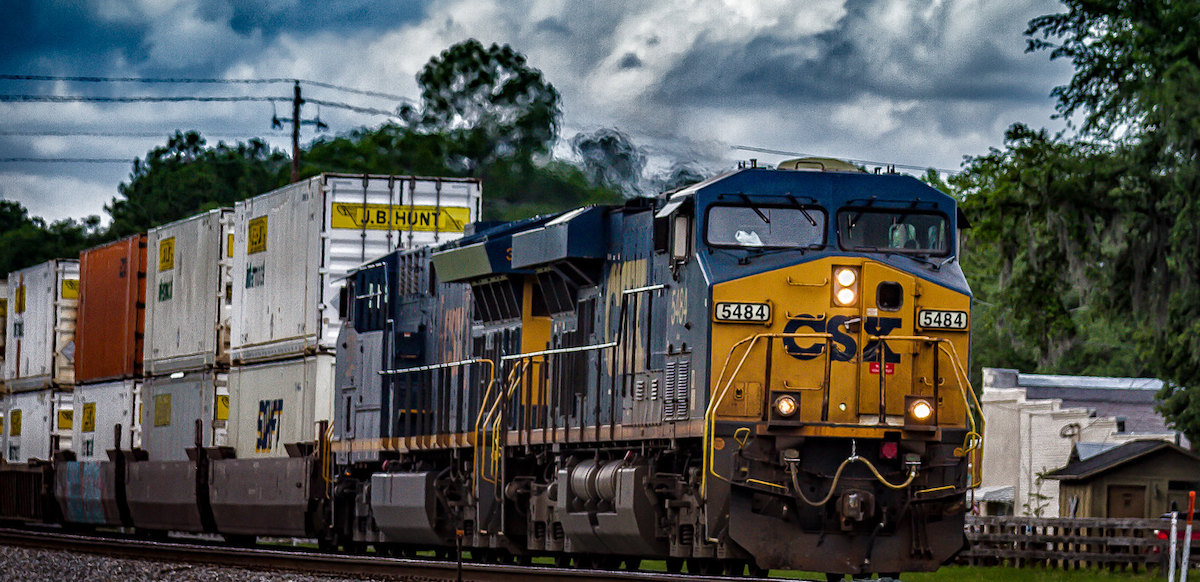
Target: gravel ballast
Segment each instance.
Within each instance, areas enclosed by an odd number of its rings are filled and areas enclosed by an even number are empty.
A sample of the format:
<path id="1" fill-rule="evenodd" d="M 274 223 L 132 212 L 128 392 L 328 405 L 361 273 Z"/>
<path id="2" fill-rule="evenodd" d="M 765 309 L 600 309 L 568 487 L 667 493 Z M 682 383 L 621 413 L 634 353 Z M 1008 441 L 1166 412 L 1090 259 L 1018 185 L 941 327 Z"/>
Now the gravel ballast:
<path id="1" fill-rule="evenodd" d="M 135 559 L 114 558 L 82 553 L 0 546 L 0 580 L 26 582 L 56 581 L 78 582 L 123 581 L 130 582 L 153 581 L 188 582 L 314 582 L 387 581 L 399 578 L 347 578 L 289 572 L 270 572 L 231 567 L 210 566 Z"/>

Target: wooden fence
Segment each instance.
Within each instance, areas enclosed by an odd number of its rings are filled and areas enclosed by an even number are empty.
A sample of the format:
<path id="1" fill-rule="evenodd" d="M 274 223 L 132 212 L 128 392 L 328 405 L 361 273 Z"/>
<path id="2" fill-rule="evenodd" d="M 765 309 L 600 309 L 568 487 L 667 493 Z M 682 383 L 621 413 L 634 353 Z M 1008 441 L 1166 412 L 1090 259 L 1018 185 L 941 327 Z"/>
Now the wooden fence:
<path id="1" fill-rule="evenodd" d="M 965 532 L 971 545 L 957 557 L 960 564 L 985 566 L 989 565 L 1032 566 L 1067 569 L 1092 568 L 1130 569 L 1136 572 L 1143 568 L 1165 567 L 1169 550 L 1168 539 L 1158 539 L 1157 530 L 1169 532 L 1170 520 L 1149 519 L 1058 518 L 969 516 Z M 1200 564 L 1200 544 L 1193 544 L 1190 562 L 1193 569 Z M 1180 519 L 1178 536 L 1182 539 L 1185 523 Z M 1182 556 L 1182 543 L 1178 549 L 1178 556 Z"/>

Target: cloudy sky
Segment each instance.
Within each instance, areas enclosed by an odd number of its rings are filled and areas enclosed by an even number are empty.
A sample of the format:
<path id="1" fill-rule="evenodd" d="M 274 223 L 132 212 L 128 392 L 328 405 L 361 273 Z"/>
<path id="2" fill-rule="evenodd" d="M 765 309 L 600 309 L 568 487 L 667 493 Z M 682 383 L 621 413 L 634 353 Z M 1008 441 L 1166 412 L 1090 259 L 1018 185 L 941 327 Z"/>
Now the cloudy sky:
<path id="1" fill-rule="evenodd" d="M 271 129 L 271 116 L 290 117 L 289 107 L 268 102 L 47 102 L 43 97 L 240 96 L 290 98 L 291 84 L 97 82 L 19 79 L 23 76 L 137 78 L 238 79 L 297 78 L 394 96 L 389 97 L 305 84 L 305 98 L 394 112 L 400 97 L 417 98 L 416 74 L 432 55 L 465 38 L 510 44 L 559 89 L 563 98 L 563 144 L 577 133 L 615 126 L 648 151 L 654 164 L 689 160 L 716 171 L 752 157 L 771 164 L 787 157 L 737 148 L 758 148 L 925 167 L 958 169 L 964 155 L 978 155 L 1001 143 L 1004 129 L 1014 122 L 1058 128 L 1049 91 L 1070 78 L 1069 65 L 1025 52 L 1022 33 L 1029 18 L 1062 10 L 1055 0 L 604 0 L 442 0 L 427 2 L 372 0 L 9 0 L 0 27 L 0 158 L 0 197 L 24 203 L 33 214 L 51 219 L 99 214 L 129 175 L 131 163 L 176 130 L 198 130 L 212 143 L 261 136 L 281 149 L 289 146 L 289 133 Z M 320 116 L 334 134 L 385 122 L 388 116 L 308 105 L 302 117 Z M 304 141 L 316 135 L 305 126 Z"/>

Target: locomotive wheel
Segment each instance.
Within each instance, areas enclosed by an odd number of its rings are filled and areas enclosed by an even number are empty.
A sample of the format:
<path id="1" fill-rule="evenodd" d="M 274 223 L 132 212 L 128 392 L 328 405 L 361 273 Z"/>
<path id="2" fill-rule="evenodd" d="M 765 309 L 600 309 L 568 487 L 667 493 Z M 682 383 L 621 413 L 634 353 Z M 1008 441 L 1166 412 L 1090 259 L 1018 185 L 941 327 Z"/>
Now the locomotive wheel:
<path id="1" fill-rule="evenodd" d="M 751 561 L 749 564 L 749 576 L 757 578 L 769 578 L 769 569 L 763 568 L 758 567 L 755 562 Z"/>
<path id="2" fill-rule="evenodd" d="M 616 570 L 621 566 L 621 561 L 619 558 L 612 556 L 601 556 L 593 559 L 594 567 L 600 570 Z"/>
<path id="3" fill-rule="evenodd" d="M 559 554 L 554 556 L 554 563 L 556 567 L 563 568 L 569 568 L 571 565 L 571 556 L 564 554 Z"/>
<path id="4" fill-rule="evenodd" d="M 594 566 L 594 561 L 592 556 L 586 555 L 579 555 L 574 558 L 574 563 L 576 568 L 583 569 L 592 569 Z"/>
<path id="5" fill-rule="evenodd" d="M 641 561 L 643 561 L 639 558 L 629 558 L 624 560 L 624 566 L 626 571 L 636 571 L 640 569 Z"/>
<path id="6" fill-rule="evenodd" d="M 668 573 L 677 574 L 682 572 L 684 564 L 684 558 L 667 558 L 665 561 L 666 569 Z"/>
<path id="7" fill-rule="evenodd" d="M 743 576 L 745 573 L 746 563 L 740 560 L 734 559 L 723 561 L 724 576 Z"/>
<path id="8" fill-rule="evenodd" d="M 826 573 L 826 578 L 827 582 L 837 582 L 842 580 L 846 577 L 844 574 L 832 573 Z"/>
<path id="9" fill-rule="evenodd" d="M 690 558 L 687 562 L 688 574 L 713 575 L 721 575 L 723 572 L 723 566 L 720 560 L 711 558 Z"/>

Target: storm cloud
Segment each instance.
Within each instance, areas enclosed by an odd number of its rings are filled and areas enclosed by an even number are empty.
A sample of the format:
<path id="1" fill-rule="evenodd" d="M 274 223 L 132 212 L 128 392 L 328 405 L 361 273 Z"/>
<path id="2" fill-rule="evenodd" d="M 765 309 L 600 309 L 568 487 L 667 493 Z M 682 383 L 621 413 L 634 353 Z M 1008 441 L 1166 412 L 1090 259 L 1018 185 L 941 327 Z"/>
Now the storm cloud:
<path id="1" fill-rule="evenodd" d="M 956 169 L 964 155 L 978 155 L 1001 142 L 1004 129 L 1016 121 L 1057 128 L 1050 91 L 1070 78 L 1069 64 L 1049 62 L 1045 54 L 1026 54 L 1022 33 L 1030 18 L 1063 10 L 1056 1 L 910 0 L 762 0 L 750 3 L 721 0 L 615 1 L 599 3 L 558 0 L 440 0 L 429 2 L 148 0 L 36 1 L 13 2 L 0 26 L 0 73 L 15 75 L 223 78 L 299 78 L 417 98 L 416 74 L 430 57 L 467 37 L 513 45 L 561 91 L 564 107 L 562 155 L 573 155 L 567 137 L 618 126 L 646 156 L 645 173 L 662 175 L 681 165 L 717 172 L 751 156 L 770 163 L 784 157 L 736 150 L 742 146 Z M 0 103 L 0 158 L 132 158 L 142 156 L 176 130 L 198 129 L 212 143 L 261 136 L 277 147 L 287 147 L 287 133 L 269 128 L 272 114 L 291 115 L 267 103 Z M 129 164 L 0 162 L 0 196 L 25 203 L 34 214 L 55 218 L 98 213 L 129 173 Z M 290 96 L 291 85 L 196 85 L 0 80 L 2 94 L 126 96 L 161 95 Z M 305 96 L 392 111 L 400 102 L 308 85 Z M 322 107 L 320 118 L 338 133 L 382 123 L 389 118 Z M 312 118 L 319 110 L 309 105 L 303 115 Z"/>

